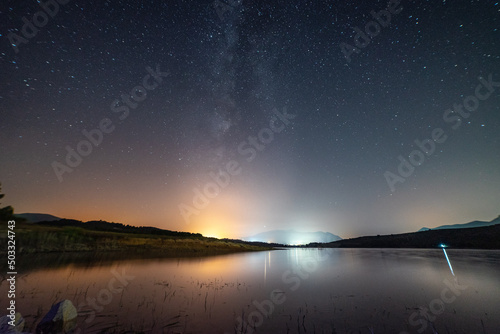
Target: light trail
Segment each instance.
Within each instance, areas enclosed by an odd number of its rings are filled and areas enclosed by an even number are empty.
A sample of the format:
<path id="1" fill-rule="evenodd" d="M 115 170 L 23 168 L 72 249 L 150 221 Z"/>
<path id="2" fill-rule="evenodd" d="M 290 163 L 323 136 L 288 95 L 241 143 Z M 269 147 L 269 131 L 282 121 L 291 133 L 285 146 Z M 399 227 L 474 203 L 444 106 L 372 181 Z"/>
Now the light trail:
<path id="1" fill-rule="evenodd" d="M 455 276 L 453 271 L 452 266 L 450 262 L 447 254 L 445 248 L 446 246 L 442 244 L 441 245 L 441 246 L 445 255 L 447 261 L 450 268 L 450 270 L 453 276 Z"/>

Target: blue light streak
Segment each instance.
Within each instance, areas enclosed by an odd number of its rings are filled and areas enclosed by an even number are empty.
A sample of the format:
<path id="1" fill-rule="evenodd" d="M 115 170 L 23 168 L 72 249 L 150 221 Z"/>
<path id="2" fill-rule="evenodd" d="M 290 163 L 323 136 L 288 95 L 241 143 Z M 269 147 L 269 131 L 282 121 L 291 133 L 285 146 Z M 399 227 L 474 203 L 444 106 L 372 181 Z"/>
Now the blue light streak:
<path id="1" fill-rule="evenodd" d="M 454 272 L 453 271 L 452 267 L 447 254 L 445 248 L 446 246 L 442 244 L 441 245 L 441 246 L 445 255 L 445 256 L 450 268 L 450 270 L 453 276 L 455 276 Z"/>

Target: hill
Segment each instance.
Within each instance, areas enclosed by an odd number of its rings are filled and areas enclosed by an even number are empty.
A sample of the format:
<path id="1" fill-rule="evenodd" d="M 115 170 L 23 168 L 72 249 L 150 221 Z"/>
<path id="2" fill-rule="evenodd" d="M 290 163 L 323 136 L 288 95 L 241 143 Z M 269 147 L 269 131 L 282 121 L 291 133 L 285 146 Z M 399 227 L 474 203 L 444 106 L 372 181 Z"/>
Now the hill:
<path id="1" fill-rule="evenodd" d="M 500 249 L 500 224 L 482 227 L 462 229 L 442 229 L 392 235 L 372 236 L 368 236 L 342 240 L 334 242 L 321 244 L 316 243 L 307 245 L 307 247 L 355 248 L 438 248 L 440 244 L 444 244 L 451 248 L 488 249 Z"/>
<path id="2" fill-rule="evenodd" d="M 60 220 L 61 218 L 48 214 L 36 213 L 24 213 L 20 214 L 15 214 L 14 216 L 18 218 L 24 219 L 28 222 L 33 223 L 35 223 L 43 221 L 51 221 Z"/>
<path id="3" fill-rule="evenodd" d="M 433 228 L 429 228 L 425 227 L 421 228 L 419 231 L 435 230 L 442 229 L 452 229 L 467 228 L 471 228 L 489 226 L 500 224 L 500 216 L 497 217 L 497 218 L 491 221 L 473 221 L 468 223 L 462 224 L 444 225 Z"/>
<path id="4" fill-rule="evenodd" d="M 248 237 L 243 238 L 243 240 L 250 241 L 257 241 L 261 242 L 282 244 L 289 245 L 303 245 L 314 242 L 321 243 L 336 241 L 343 239 L 338 236 L 328 232 L 298 232 L 294 230 L 272 230 L 265 232 L 261 233 Z"/>
<path id="5" fill-rule="evenodd" d="M 25 254 L 59 252 L 117 252 L 127 255 L 136 256 L 140 254 L 147 256 L 196 256 L 221 254 L 246 251 L 257 251 L 274 249 L 269 245 L 260 243 L 242 242 L 236 242 L 206 237 L 198 233 L 171 231 L 148 226 L 139 227 L 101 221 L 95 221 L 83 222 L 76 220 L 61 219 L 56 221 L 44 221 L 36 223 L 16 222 L 15 232 L 16 236 L 16 249 L 18 254 Z M 3 230 L 0 234 L 0 244 L 7 241 L 7 232 Z M 0 253 L 6 253 L 6 249 L 0 249 Z"/>
<path id="6" fill-rule="evenodd" d="M 178 237 L 204 237 L 199 233 L 182 232 L 160 229 L 155 227 L 145 226 L 137 226 L 125 225 L 120 223 L 101 221 L 103 220 L 85 222 L 69 219 L 60 219 L 55 221 L 41 221 L 35 224 L 41 226 L 64 227 L 71 227 L 80 228 L 88 230 L 108 232 L 124 233 L 143 234 Z"/>

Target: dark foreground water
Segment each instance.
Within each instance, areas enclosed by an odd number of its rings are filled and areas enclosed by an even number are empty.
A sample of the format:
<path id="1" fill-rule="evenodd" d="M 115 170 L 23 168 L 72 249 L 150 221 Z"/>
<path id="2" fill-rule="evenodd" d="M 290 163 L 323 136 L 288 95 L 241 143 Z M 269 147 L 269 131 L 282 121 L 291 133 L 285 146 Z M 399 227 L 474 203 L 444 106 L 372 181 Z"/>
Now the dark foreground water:
<path id="1" fill-rule="evenodd" d="M 79 309 L 78 326 L 79 333 L 117 332 L 190 333 L 468 333 L 500 334 L 500 251 L 447 250 L 455 276 L 453 276 L 442 250 L 344 249 L 291 249 L 199 258 L 148 260 L 122 260 L 102 263 L 66 264 L 60 267 L 39 269 L 43 259 L 37 259 L 36 269 L 27 270 L 17 278 L 16 296 L 17 310 L 26 318 L 28 332 L 33 332 L 36 325 L 54 302 L 69 299 Z M 4 279 L 0 286 L 2 311 L 7 308 L 7 283 Z"/>

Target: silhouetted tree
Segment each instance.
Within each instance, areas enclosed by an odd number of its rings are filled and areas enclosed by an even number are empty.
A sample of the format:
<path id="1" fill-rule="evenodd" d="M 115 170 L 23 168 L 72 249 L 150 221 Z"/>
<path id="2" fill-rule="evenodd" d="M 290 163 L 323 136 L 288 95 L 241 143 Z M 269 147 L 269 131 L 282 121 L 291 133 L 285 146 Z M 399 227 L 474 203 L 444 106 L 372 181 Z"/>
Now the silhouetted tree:
<path id="1" fill-rule="evenodd" d="M 14 214 L 14 210 L 13 207 L 9 206 L 5 206 L 7 207 L 0 208 L 0 221 L 6 221 L 15 217 L 12 215 Z M 1 182 L 0 185 L 0 199 L 1 199 L 6 195 L 2 194 L 1 193 Z"/>

